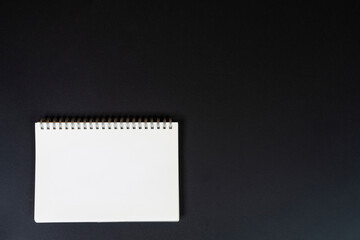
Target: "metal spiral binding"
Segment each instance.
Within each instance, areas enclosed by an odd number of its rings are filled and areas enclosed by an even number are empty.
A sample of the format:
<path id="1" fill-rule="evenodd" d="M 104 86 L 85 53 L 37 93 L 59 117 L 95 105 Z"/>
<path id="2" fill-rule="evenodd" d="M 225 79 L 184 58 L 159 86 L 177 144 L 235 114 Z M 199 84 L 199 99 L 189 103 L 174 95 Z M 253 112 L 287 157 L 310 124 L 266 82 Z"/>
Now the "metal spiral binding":
<path id="1" fill-rule="evenodd" d="M 155 118 L 147 118 L 123 117 L 117 118 L 119 117 L 110 118 L 112 117 L 104 118 L 106 117 L 86 118 L 87 117 L 79 118 L 71 117 L 61 118 L 57 119 L 56 117 L 49 117 L 40 119 L 40 128 L 43 130 L 88 130 L 111 129 L 115 130 L 130 129 L 145 129 L 143 130 L 152 129 L 172 129 L 172 118 L 163 118 L 163 121 L 159 118 L 153 119 Z"/>

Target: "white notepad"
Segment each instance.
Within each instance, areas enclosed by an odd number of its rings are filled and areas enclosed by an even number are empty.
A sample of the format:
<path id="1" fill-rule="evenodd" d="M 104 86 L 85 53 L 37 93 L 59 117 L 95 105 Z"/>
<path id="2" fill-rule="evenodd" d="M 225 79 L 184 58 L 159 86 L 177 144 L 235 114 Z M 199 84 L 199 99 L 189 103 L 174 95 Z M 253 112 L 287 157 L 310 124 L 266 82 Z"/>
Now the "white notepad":
<path id="1" fill-rule="evenodd" d="M 35 214 L 34 218 L 37 223 L 48 222 L 112 222 L 135 221 L 179 221 L 178 145 L 178 122 L 70 122 L 35 122 L 36 150 L 35 195 Z"/>

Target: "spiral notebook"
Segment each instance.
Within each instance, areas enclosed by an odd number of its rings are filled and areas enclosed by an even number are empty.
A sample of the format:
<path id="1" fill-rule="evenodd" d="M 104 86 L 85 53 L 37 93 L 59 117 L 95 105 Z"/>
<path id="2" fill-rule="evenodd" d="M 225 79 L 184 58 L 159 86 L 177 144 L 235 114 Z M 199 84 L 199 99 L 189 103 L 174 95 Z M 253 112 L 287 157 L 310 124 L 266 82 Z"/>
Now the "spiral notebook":
<path id="1" fill-rule="evenodd" d="M 35 203 L 34 218 L 36 223 L 51 222 L 122 222 L 145 221 L 179 221 L 178 143 L 178 123 L 170 120 L 136 119 L 114 119 L 48 119 L 35 123 L 36 153 L 35 176 Z"/>

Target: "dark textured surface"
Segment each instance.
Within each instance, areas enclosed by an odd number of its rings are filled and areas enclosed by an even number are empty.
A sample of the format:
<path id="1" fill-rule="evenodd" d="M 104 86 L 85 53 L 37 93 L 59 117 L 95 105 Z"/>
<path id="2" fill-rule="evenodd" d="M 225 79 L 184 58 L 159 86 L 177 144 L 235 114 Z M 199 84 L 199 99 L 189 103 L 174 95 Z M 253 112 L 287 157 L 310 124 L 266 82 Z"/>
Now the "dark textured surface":
<path id="1" fill-rule="evenodd" d="M 0 239 L 56 240 L 61 239 L 277 239 L 343 240 L 359 239 L 360 233 L 360 128 L 359 91 L 354 86 L 360 75 L 358 7 L 353 4 L 343 8 L 326 4 L 299 5 L 247 5 L 229 6 L 207 1 L 202 5 L 169 4 L 155 5 L 150 1 L 145 4 L 105 3 L 98 1 L 70 3 L 51 3 L 20 5 L 0 4 Z M 101 115 L 105 114 L 168 115 L 181 122 L 181 222 L 174 223 L 35 224 L 33 220 L 34 174 L 34 122 L 46 115 Z"/>

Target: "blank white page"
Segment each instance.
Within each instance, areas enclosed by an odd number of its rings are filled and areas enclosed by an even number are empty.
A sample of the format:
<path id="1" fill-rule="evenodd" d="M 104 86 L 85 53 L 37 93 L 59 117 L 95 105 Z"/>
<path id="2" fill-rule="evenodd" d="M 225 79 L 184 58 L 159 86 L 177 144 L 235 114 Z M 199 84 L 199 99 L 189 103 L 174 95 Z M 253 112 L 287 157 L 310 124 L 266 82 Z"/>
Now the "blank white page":
<path id="1" fill-rule="evenodd" d="M 63 128 L 59 129 L 60 123 L 52 123 L 49 128 L 41 129 L 41 123 L 35 123 L 36 149 L 35 206 L 35 221 L 39 223 L 44 222 L 111 222 L 134 221 L 179 221 L 178 152 L 178 123 L 173 122 L 170 130 L 169 123 L 161 123 L 160 129 L 140 129 L 114 128 L 108 129 L 109 123 L 105 123 L 105 129 Z M 52 129 L 54 124 L 57 129 Z M 162 129 L 165 124 L 166 129 Z"/>

